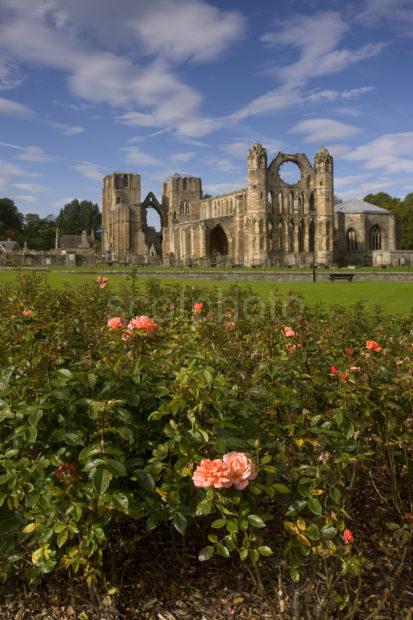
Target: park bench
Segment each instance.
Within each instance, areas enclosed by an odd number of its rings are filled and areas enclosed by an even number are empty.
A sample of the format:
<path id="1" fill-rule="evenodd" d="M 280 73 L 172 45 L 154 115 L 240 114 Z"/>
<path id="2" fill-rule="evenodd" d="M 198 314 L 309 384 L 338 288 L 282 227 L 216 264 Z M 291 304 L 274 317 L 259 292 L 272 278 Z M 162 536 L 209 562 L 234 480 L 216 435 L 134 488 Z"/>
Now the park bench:
<path id="1" fill-rule="evenodd" d="M 354 274 L 344 273 L 333 273 L 329 275 L 329 277 L 330 281 L 347 279 L 350 283 L 353 280 Z"/>

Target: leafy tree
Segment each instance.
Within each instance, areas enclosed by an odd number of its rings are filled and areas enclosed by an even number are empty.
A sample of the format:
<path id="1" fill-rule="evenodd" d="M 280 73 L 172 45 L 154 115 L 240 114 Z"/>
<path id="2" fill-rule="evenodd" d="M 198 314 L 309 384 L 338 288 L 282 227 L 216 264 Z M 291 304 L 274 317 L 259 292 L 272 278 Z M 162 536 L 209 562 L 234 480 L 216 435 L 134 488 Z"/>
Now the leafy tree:
<path id="1" fill-rule="evenodd" d="M 84 229 L 89 233 L 91 230 L 96 231 L 101 225 L 101 216 L 98 205 L 86 200 L 79 202 L 79 199 L 74 199 L 63 207 L 56 219 L 56 225 L 61 232 L 68 234 L 81 234 Z"/>
<path id="2" fill-rule="evenodd" d="M 341 198 L 334 194 L 333 199 L 333 203 L 334 205 L 338 205 L 343 203 L 343 200 Z"/>
<path id="3" fill-rule="evenodd" d="M 388 194 L 384 192 L 380 192 L 375 194 L 369 194 L 364 197 L 364 200 L 369 203 L 391 211 L 397 211 L 400 206 L 401 202 L 399 198 L 393 197 Z"/>
<path id="4" fill-rule="evenodd" d="M 413 250 L 413 193 L 408 193 L 401 204 L 400 211 L 401 233 L 401 245 L 403 249 Z"/>
<path id="5" fill-rule="evenodd" d="M 22 229 L 23 228 L 24 216 L 19 211 L 13 200 L 5 197 L 0 198 L 0 237 L 5 238 L 15 238 Z"/>
<path id="6" fill-rule="evenodd" d="M 38 250 L 49 250 L 54 247 L 55 229 L 54 222 L 47 217 L 42 219 L 38 214 L 26 214 L 24 219 L 25 221 L 23 230 L 20 237 L 22 242 L 26 241 L 29 249 Z"/>

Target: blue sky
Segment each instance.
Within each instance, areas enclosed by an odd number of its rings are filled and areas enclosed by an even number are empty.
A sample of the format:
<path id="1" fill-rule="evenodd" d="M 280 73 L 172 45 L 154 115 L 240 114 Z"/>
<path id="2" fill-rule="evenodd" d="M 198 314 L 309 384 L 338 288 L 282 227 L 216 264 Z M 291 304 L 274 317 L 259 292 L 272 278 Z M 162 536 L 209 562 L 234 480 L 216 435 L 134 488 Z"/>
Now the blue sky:
<path id="1" fill-rule="evenodd" d="M 413 0 L 357 0 L 353 2 L 306 0 L 269 1 L 129 0 L 0 0 L 0 194 L 13 198 L 24 213 L 56 214 L 65 203 L 75 197 L 100 202 L 101 178 L 116 169 L 141 173 L 144 197 L 151 190 L 160 198 L 162 180 L 176 171 L 202 177 L 204 192 L 219 193 L 245 186 L 247 149 L 255 140 L 265 144 L 271 161 L 277 151 L 306 152 L 311 159 L 321 145 L 328 146 L 335 158 L 335 193 L 344 199 L 382 190 L 401 197 L 413 190 Z"/>

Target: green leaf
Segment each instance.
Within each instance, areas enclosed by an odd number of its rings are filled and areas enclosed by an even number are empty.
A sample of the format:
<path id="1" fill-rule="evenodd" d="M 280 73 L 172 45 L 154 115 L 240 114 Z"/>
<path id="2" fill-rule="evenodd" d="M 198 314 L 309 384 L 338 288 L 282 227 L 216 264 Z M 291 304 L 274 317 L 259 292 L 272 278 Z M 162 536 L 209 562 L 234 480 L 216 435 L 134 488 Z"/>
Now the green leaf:
<path id="1" fill-rule="evenodd" d="M 200 550 L 200 551 L 198 555 L 198 558 L 201 562 L 209 560 L 214 554 L 214 548 L 211 546 L 207 546 Z"/>
<path id="2" fill-rule="evenodd" d="M 110 482 L 110 473 L 105 467 L 101 466 L 97 468 L 92 477 L 92 483 L 95 490 L 98 494 L 100 496 L 104 494 L 109 486 Z"/>
<path id="3" fill-rule="evenodd" d="M 285 485 L 281 483 L 275 483 L 272 485 L 275 490 L 282 494 L 287 494 L 291 493 L 291 490 Z"/>
<path id="4" fill-rule="evenodd" d="M 217 549 L 218 554 L 222 556 L 223 557 L 228 558 L 230 555 L 230 553 L 226 546 L 225 546 L 221 543 L 217 543 L 216 547 Z"/>
<path id="5" fill-rule="evenodd" d="M 321 536 L 321 534 L 319 528 L 316 524 L 312 523 L 310 523 L 307 527 L 305 531 L 306 537 L 314 541 L 320 540 Z"/>
<path id="6" fill-rule="evenodd" d="M 249 552 L 247 548 L 244 547 L 240 549 L 240 557 L 241 561 L 245 561 L 247 559 L 248 555 Z"/>
<path id="7" fill-rule="evenodd" d="M 265 527 L 265 523 L 261 517 L 257 515 L 252 514 L 247 517 L 250 524 L 257 528 L 263 528 Z"/>
<path id="8" fill-rule="evenodd" d="M 273 552 L 271 548 L 267 546 L 261 546 L 259 547 L 258 548 L 258 553 L 263 556 L 269 556 L 273 554 Z"/>
<path id="9" fill-rule="evenodd" d="M 128 497 L 124 494 L 120 492 L 117 492 L 113 494 L 113 499 L 116 506 L 118 508 L 122 511 L 126 513 L 127 513 L 129 506 L 129 502 Z"/>
<path id="10" fill-rule="evenodd" d="M 68 538 L 68 531 L 66 527 L 64 530 L 60 532 L 57 538 L 57 546 L 60 548 L 65 544 Z"/>
<path id="11" fill-rule="evenodd" d="M 229 521 L 226 523 L 226 527 L 229 533 L 234 533 L 238 531 L 238 525 L 236 521 Z"/>
<path id="12" fill-rule="evenodd" d="M 116 477 L 126 476 L 127 474 L 125 466 L 123 463 L 117 460 L 113 459 L 105 459 L 105 465 Z"/>
<path id="13" fill-rule="evenodd" d="M 226 519 L 216 519 L 211 525 L 211 527 L 215 529 L 219 529 L 225 526 L 226 524 Z"/>
<path id="14" fill-rule="evenodd" d="M 340 409 L 334 416 L 334 420 L 338 426 L 341 426 L 343 422 L 343 413 Z"/>
<path id="15" fill-rule="evenodd" d="M 265 455 L 261 460 L 261 464 L 264 465 L 269 464 L 272 460 L 272 456 L 270 455 Z"/>
<path id="16" fill-rule="evenodd" d="M 307 500 L 307 504 L 310 510 L 315 514 L 319 516 L 322 515 L 322 507 L 320 503 L 316 498 L 317 497 L 311 497 Z"/>
<path id="17" fill-rule="evenodd" d="M 138 471 L 135 471 L 135 475 L 140 485 L 146 490 L 151 492 L 154 491 L 155 487 L 155 482 L 150 474 L 142 470 Z"/>
<path id="18" fill-rule="evenodd" d="M 0 476 L 0 485 L 2 485 L 4 484 L 13 478 L 14 478 L 14 474 L 4 474 Z"/>
<path id="19" fill-rule="evenodd" d="M 180 513 L 176 513 L 173 517 L 172 521 L 175 528 L 176 529 L 183 535 L 186 529 L 187 525 L 187 520 L 184 515 Z"/>
<path id="20" fill-rule="evenodd" d="M 73 376 L 72 372 L 68 369 L 64 368 L 60 368 L 57 372 L 60 377 L 67 381 L 73 378 Z"/>
<path id="21" fill-rule="evenodd" d="M 323 539 L 328 540 L 334 538 L 334 537 L 337 533 L 337 531 L 335 527 L 331 526 L 325 526 L 321 528 L 321 535 Z"/>

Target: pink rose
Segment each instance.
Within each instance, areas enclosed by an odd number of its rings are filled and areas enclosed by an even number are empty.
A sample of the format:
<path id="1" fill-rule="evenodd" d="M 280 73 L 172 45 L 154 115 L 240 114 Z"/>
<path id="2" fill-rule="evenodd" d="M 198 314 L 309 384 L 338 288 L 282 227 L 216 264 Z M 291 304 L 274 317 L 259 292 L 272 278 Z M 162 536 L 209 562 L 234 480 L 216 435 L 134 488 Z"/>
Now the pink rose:
<path id="1" fill-rule="evenodd" d="M 228 474 L 232 483 L 237 490 L 244 490 L 248 485 L 250 480 L 254 480 L 256 478 L 257 474 L 254 463 L 252 461 L 245 453 L 233 451 L 224 455 L 223 458 L 223 462 L 227 468 Z"/>
<path id="2" fill-rule="evenodd" d="M 99 284 L 107 284 L 109 280 L 107 277 L 99 276 L 96 278 L 96 282 Z"/>
<path id="3" fill-rule="evenodd" d="M 193 307 L 194 311 L 196 314 L 200 314 L 202 312 L 203 308 L 203 303 L 195 303 Z"/>
<path id="4" fill-rule="evenodd" d="M 293 337 L 299 335 L 289 326 L 285 326 L 282 330 L 284 334 L 284 336 L 289 337 Z"/>
<path id="5" fill-rule="evenodd" d="M 228 468 L 221 459 L 203 459 L 196 469 L 192 477 L 195 486 L 206 488 L 212 487 L 217 488 L 227 488 L 231 486 L 232 482 L 229 476 Z"/>
<path id="6" fill-rule="evenodd" d="M 337 367 L 333 365 L 330 370 L 330 375 L 335 376 L 337 376 L 338 375 L 338 371 Z"/>
<path id="7" fill-rule="evenodd" d="M 232 311 L 228 311 L 226 312 L 225 312 L 223 316 L 227 318 L 232 318 L 233 314 Z"/>
<path id="8" fill-rule="evenodd" d="M 376 341 L 372 340 L 367 340 L 365 346 L 365 348 L 369 350 L 373 350 L 377 352 L 379 352 L 383 349 L 382 348 Z"/>
<path id="9" fill-rule="evenodd" d="M 22 313 L 24 317 L 31 317 L 33 313 L 33 311 L 32 310 L 28 308 L 24 308 Z"/>
<path id="10" fill-rule="evenodd" d="M 342 535 L 343 541 L 346 543 L 344 544 L 348 544 L 354 541 L 354 537 L 353 534 L 350 529 L 346 528 L 343 533 Z"/>
<path id="11" fill-rule="evenodd" d="M 141 315 L 143 316 L 138 316 L 134 318 L 129 322 L 128 326 L 129 330 L 134 330 L 136 329 L 148 333 L 152 333 L 156 332 L 159 328 L 158 324 L 151 318 L 145 315 Z"/>
<path id="12" fill-rule="evenodd" d="M 122 329 L 123 325 L 123 321 L 122 318 L 118 317 L 114 317 L 110 319 L 109 319 L 107 323 L 108 327 L 113 330 L 118 330 Z"/>

